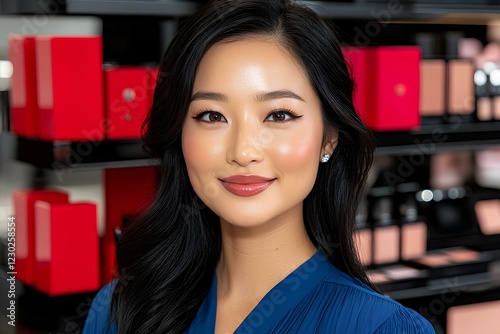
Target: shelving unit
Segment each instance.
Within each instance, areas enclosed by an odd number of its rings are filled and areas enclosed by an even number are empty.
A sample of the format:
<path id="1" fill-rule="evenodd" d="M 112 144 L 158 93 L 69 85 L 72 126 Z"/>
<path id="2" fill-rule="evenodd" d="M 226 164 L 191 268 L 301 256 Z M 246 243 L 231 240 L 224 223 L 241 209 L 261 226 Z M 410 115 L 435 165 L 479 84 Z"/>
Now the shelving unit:
<path id="1" fill-rule="evenodd" d="M 40 1 L 32 0 L 12 2 L 7 0 L 0 0 L 0 14 L 33 14 L 38 13 L 42 10 L 47 14 L 75 14 L 98 15 L 157 16 L 173 17 L 190 16 L 204 1 L 182 0 L 74 0 L 64 2 L 52 0 L 42 7 Z M 359 0 L 352 2 L 315 1 L 303 0 L 302 2 L 310 7 L 322 16 L 327 18 L 348 19 L 366 19 L 378 20 L 377 13 L 398 7 L 398 11 L 393 11 L 393 18 L 402 19 L 419 19 L 451 14 L 500 14 L 500 5 L 464 4 L 420 4 L 409 1 L 402 1 L 389 5 L 380 1 L 373 1 Z"/>
<path id="2" fill-rule="evenodd" d="M 444 151 L 471 150 L 483 149 L 494 146 L 500 146 L 500 122 L 469 123 L 455 122 L 451 124 L 422 125 L 419 129 L 402 132 L 376 132 L 375 137 L 377 141 L 377 148 L 376 153 L 379 155 L 429 155 Z"/>

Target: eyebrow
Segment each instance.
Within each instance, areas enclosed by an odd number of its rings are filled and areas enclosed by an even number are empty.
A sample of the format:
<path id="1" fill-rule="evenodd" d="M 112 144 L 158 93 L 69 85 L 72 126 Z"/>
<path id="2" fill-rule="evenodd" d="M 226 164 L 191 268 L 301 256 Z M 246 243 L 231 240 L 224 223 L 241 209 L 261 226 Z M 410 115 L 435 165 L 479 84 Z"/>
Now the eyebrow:
<path id="1" fill-rule="evenodd" d="M 276 99 L 285 98 L 290 98 L 299 100 L 305 102 L 305 100 L 297 94 L 289 90 L 278 90 L 269 92 L 261 93 L 256 96 L 256 102 L 263 102 Z M 228 102 L 228 97 L 223 94 L 214 92 L 203 91 L 199 91 L 193 95 L 191 99 L 191 102 L 198 100 L 210 100 L 222 102 Z"/>

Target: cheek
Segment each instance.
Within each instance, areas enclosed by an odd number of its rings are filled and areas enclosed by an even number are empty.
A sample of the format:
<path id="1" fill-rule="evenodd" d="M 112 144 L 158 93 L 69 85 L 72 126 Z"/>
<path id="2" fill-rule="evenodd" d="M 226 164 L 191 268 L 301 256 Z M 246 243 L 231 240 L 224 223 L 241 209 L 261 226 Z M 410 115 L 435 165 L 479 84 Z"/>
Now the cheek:
<path id="1" fill-rule="evenodd" d="M 322 141 L 321 132 L 316 129 L 310 129 L 310 131 L 300 131 L 286 136 L 286 138 L 280 138 L 280 140 L 276 141 L 274 149 L 278 158 L 284 165 L 286 169 L 301 169 L 309 165 L 314 169 L 319 160 L 319 156 L 321 151 L 321 143 Z"/>
<path id="2" fill-rule="evenodd" d="M 223 153 L 223 147 L 220 138 L 208 135 L 202 131 L 197 131 L 191 127 L 187 126 L 183 129 L 182 138 L 182 149 L 190 179 L 193 183 L 207 175 L 207 171 L 214 171 L 214 163 L 220 160 Z"/>

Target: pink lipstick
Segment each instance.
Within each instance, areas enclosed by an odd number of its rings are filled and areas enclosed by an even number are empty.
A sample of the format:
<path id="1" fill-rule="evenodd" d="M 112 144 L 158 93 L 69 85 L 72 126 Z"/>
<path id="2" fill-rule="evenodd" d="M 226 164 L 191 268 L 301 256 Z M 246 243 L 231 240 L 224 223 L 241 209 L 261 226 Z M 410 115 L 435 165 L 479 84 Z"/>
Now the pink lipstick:
<path id="1" fill-rule="evenodd" d="M 238 196 L 247 197 L 256 195 L 262 192 L 268 188 L 276 179 L 267 178 L 259 176 L 253 175 L 235 175 L 226 178 L 220 179 L 223 186 L 230 192 Z"/>

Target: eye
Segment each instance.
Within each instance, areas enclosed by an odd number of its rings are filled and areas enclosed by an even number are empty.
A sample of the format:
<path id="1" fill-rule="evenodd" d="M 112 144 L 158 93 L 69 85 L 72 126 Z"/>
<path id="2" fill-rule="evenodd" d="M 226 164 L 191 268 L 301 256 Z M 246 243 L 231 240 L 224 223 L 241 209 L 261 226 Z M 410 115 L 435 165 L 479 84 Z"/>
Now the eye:
<path id="1" fill-rule="evenodd" d="M 204 111 L 197 113 L 193 118 L 199 121 L 209 123 L 222 122 L 226 122 L 225 118 L 221 113 L 212 111 Z"/>
<path id="2" fill-rule="evenodd" d="M 277 110 L 272 112 L 267 116 L 266 121 L 277 122 L 284 122 L 303 117 L 298 115 L 290 110 Z"/>

